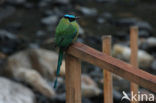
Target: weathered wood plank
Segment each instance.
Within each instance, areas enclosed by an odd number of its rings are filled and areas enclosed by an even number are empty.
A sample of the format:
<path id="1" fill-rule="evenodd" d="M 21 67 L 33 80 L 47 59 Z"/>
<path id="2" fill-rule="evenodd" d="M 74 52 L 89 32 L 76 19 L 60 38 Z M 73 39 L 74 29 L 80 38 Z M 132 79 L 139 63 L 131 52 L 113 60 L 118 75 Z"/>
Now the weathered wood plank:
<path id="1" fill-rule="evenodd" d="M 103 70 L 104 79 L 103 77 L 104 81 L 104 86 L 103 84 L 104 88 L 103 86 L 104 90 L 104 103 L 113 103 L 112 88 L 112 75 L 108 70 L 104 69 Z M 102 45 L 103 53 L 105 53 L 109 55 L 111 55 L 111 36 L 103 36 L 102 39 Z"/>
<path id="2" fill-rule="evenodd" d="M 138 27 L 134 26 L 133 25 L 130 29 L 130 43 L 131 51 L 130 62 L 133 66 L 138 67 Z M 131 92 L 132 90 L 134 94 L 138 94 L 138 85 L 135 83 L 131 82 L 130 86 L 131 90 Z M 138 101 L 131 101 L 131 103 L 138 103 Z"/>
<path id="3" fill-rule="evenodd" d="M 65 74 L 66 80 L 66 103 L 81 103 L 81 64 L 79 59 L 74 57 L 70 55 L 66 55 L 65 62 L 66 62 L 65 66 L 66 64 L 66 76 Z"/>
<path id="4" fill-rule="evenodd" d="M 120 60 L 114 58 L 110 56 L 96 50 L 81 43 L 75 43 L 68 48 L 67 53 L 76 57 L 80 59 L 81 60 L 91 63 L 91 64 L 99 66 L 100 68 L 104 68 L 109 71 L 114 73 L 126 79 L 136 83 L 143 87 L 144 87 L 151 90 L 151 91 L 156 92 L 156 76 L 139 69 L 135 67 Z"/>

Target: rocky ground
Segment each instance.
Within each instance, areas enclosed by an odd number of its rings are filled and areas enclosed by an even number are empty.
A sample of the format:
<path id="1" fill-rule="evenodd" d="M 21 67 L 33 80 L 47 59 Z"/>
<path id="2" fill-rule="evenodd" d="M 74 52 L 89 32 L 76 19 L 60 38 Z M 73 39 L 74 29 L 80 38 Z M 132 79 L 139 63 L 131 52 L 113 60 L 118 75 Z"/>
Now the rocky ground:
<path id="1" fill-rule="evenodd" d="M 65 103 L 65 82 L 64 84 L 65 65 L 64 61 L 61 70 L 61 75 L 58 80 L 58 87 L 53 90 L 53 85 L 55 77 L 57 58 L 57 50 L 53 44 L 56 25 L 61 17 L 66 13 L 75 14 L 80 16 L 79 25 L 80 23 L 80 33 L 78 41 L 86 44 L 101 51 L 101 35 L 112 35 L 112 55 L 117 58 L 121 59 L 128 62 L 130 57 L 129 38 L 129 26 L 135 25 L 139 27 L 139 38 L 138 47 L 139 45 L 138 59 L 140 68 L 155 75 L 156 73 L 156 20 L 155 22 L 156 14 L 156 2 L 152 0 L 147 1 L 143 0 L 141 1 L 129 0 L 58 0 L 1 0 L 0 3 L 0 74 L 0 103 Z M 82 74 L 82 103 L 103 103 L 103 95 L 102 88 L 103 84 L 102 75 L 102 70 L 97 67 L 83 62 L 82 67 L 83 76 Z M 114 89 L 113 87 L 114 102 L 119 103 L 121 100 L 123 90 L 129 92 L 129 82 L 120 77 L 113 75 L 114 84 L 113 82 Z M 150 92 L 140 87 L 140 92 L 149 94 Z"/>

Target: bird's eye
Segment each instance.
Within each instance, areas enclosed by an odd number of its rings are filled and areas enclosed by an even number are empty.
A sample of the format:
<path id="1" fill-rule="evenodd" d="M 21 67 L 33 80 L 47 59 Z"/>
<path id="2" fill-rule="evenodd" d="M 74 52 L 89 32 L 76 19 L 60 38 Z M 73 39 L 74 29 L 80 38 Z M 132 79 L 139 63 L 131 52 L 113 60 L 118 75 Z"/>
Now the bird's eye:
<path id="1" fill-rule="evenodd" d="M 75 18 L 69 18 L 70 23 L 71 22 L 75 20 Z"/>

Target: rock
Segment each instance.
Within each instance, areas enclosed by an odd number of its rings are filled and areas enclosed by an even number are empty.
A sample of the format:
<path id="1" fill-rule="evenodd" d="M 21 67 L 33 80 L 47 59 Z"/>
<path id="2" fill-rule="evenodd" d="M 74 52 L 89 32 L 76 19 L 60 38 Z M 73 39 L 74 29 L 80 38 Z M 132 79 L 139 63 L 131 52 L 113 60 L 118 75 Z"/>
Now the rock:
<path id="1" fill-rule="evenodd" d="M 146 31 L 152 32 L 152 28 L 153 29 L 151 25 L 147 22 L 143 21 L 137 21 L 135 25 L 139 27 L 139 29 L 144 30 L 148 30 Z"/>
<path id="2" fill-rule="evenodd" d="M 112 18 L 112 14 L 109 12 L 105 12 L 101 14 L 101 18 L 102 17 L 107 20 L 111 20 Z"/>
<path id="3" fill-rule="evenodd" d="M 105 19 L 100 17 L 100 18 L 97 19 L 97 22 L 100 24 L 102 24 L 106 22 L 106 20 Z"/>
<path id="4" fill-rule="evenodd" d="M 113 87 L 115 92 L 121 91 L 124 90 L 129 90 L 129 81 L 128 81 L 121 77 L 115 74 L 112 74 L 113 80 Z M 100 82 L 102 86 L 104 82 L 103 77 L 100 81 Z M 119 96 L 122 94 L 118 95 Z M 120 96 L 119 98 L 121 99 Z M 122 84 L 122 85 L 121 86 L 121 84 Z M 116 94 L 117 94 L 117 93 L 116 92 Z"/>
<path id="5" fill-rule="evenodd" d="M 42 30 L 38 30 L 36 33 L 36 36 L 40 37 L 45 35 L 46 33 L 46 32 Z"/>
<path id="6" fill-rule="evenodd" d="M 19 37 L 18 39 L 16 35 L 9 32 L 5 30 L 0 30 L 0 51 L 2 51 L 4 53 L 9 54 L 13 52 L 18 49 L 19 45 L 21 42 L 20 43 Z"/>
<path id="7" fill-rule="evenodd" d="M 41 8 L 48 7 L 50 4 L 48 0 L 41 0 L 40 2 L 39 0 L 38 7 Z"/>
<path id="8" fill-rule="evenodd" d="M 52 97 L 56 94 L 55 93 L 51 86 L 48 85 L 47 81 L 45 81 L 41 75 L 36 71 L 32 69 L 26 68 L 22 68 L 22 67 L 20 68 L 16 68 L 18 69 L 14 70 L 12 75 L 14 75 L 12 76 L 18 80 L 21 80 L 27 83 L 33 87 L 35 89 L 44 95 L 51 98 Z"/>
<path id="9" fill-rule="evenodd" d="M 117 26 L 128 26 L 128 27 L 132 25 L 136 25 L 134 24 L 138 21 L 137 20 L 136 18 L 121 18 L 123 19 L 119 19 L 116 23 Z"/>
<path id="10" fill-rule="evenodd" d="M 144 30 L 150 33 L 151 33 L 153 29 L 151 25 L 147 22 L 145 21 L 141 21 L 135 18 L 123 18 L 118 20 L 114 23 L 118 26 L 122 26 L 121 27 L 127 26 L 127 27 L 135 25 L 136 26 L 138 26 L 139 30 Z"/>
<path id="11" fill-rule="evenodd" d="M 61 16 L 65 14 L 58 8 L 53 8 L 55 9 L 50 10 L 52 9 L 48 9 L 44 11 L 44 15 L 47 16 L 56 15 L 60 17 L 63 17 Z"/>
<path id="12" fill-rule="evenodd" d="M 58 16 L 54 15 L 46 17 L 41 20 L 41 23 L 47 25 L 55 25 L 56 24 L 58 20 Z"/>
<path id="13" fill-rule="evenodd" d="M 90 99 L 84 98 L 82 96 L 82 103 L 93 103 Z"/>
<path id="14" fill-rule="evenodd" d="M 129 60 L 130 56 L 130 48 L 128 47 L 117 44 L 116 43 L 113 47 L 113 56 L 124 60 L 129 61 L 130 59 Z M 145 69 L 146 67 L 146 69 L 151 66 L 151 65 L 154 60 L 153 56 L 152 56 L 145 51 L 141 50 L 139 50 L 138 53 L 138 62 L 140 67 Z"/>
<path id="15" fill-rule="evenodd" d="M 54 101 L 61 102 L 65 102 L 66 100 L 66 94 L 64 93 L 60 94 L 58 94 L 54 99 Z"/>
<path id="16" fill-rule="evenodd" d="M 33 49 L 38 48 L 39 48 L 39 44 L 35 43 L 30 43 L 29 46 L 29 48 L 35 48 Z"/>
<path id="17" fill-rule="evenodd" d="M 150 38 L 145 38 L 139 39 L 139 47 L 142 49 L 149 51 L 150 53 L 155 51 L 156 49 L 155 50 L 156 44 L 156 38 L 154 37 L 148 37 Z"/>
<path id="18" fill-rule="evenodd" d="M 122 96 L 120 92 L 115 89 L 113 89 L 113 98 L 117 101 L 121 101 Z"/>
<path id="19" fill-rule="evenodd" d="M 10 16 L 15 13 L 16 9 L 14 7 L 10 6 L 5 6 L 7 7 L 2 7 L 4 8 L 0 10 L 0 21 L 1 21 L 6 18 Z M 12 1 L 13 0 L 11 0 L 11 1 Z"/>
<path id="20" fill-rule="evenodd" d="M 6 55 L 0 52 L 0 59 L 2 59 L 6 58 Z"/>
<path id="21" fill-rule="evenodd" d="M 1 0 L 0 3 L 1 6 L 4 2 L 4 0 Z"/>
<path id="22" fill-rule="evenodd" d="M 81 84 L 82 92 L 82 96 L 87 97 L 91 97 L 98 96 L 102 91 L 98 88 L 96 83 L 88 76 L 86 75 L 82 75 L 81 79 L 82 77 L 82 86 Z"/>
<path id="23" fill-rule="evenodd" d="M 12 31 L 17 31 L 21 29 L 22 28 L 22 24 L 19 22 L 12 22 L 14 23 L 9 23 L 6 27 L 7 30 Z"/>
<path id="24" fill-rule="evenodd" d="M 26 3 L 27 0 L 7 0 L 5 1 L 11 4 L 20 5 L 24 5 L 22 4 Z"/>
<path id="25" fill-rule="evenodd" d="M 114 3 L 118 0 L 96 0 L 97 2 L 102 3 Z"/>
<path id="26" fill-rule="evenodd" d="M 154 70 L 156 70 L 156 60 L 154 60 L 154 62 L 152 64 L 151 68 Z"/>
<path id="27" fill-rule="evenodd" d="M 0 39 L 3 40 L 6 38 L 11 39 L 17 39 L 17 37 L 13 34 L 9 32 L 4 30 L 0 30 Z"/>
<path id="28" fill-rule="evenodd" d="M 85 31 L 84 30 L 80 25 L 79 28 L 79 33 L 80 35 L 84 34 Z"/>
<path id="29" fill-rule="evenodd" d="M 149 37 L 150 35 L 150 33 L 146 30 L 139 30 L 139 37 Z"/>
<path id="30" fill-rule="evenodd" d="M 83 14 L 87 16 L 96 16 L 98 12 L 97 11 L 95 8 L 91 8 L 83 7 L 78 7 L 77 9 Z"/>
<path id="31" fill-rule="evenodd" d="M 0 103 L 35 103 L 35 97 L 33 92 L 28 88 L 27 88 L 22 85 L 18 83 L 16 83 L 5 78 L 1 77 L 0 78 Z"/>
<path id="32" fill-rule="evenodd" d="M 70 3 L 70 0 L 54 0 L 54 3 L 57 4 L 62 5 L 66 5 Z"/>
<path id="33" fill-rule="evenodd" d="M 24 4 L 24 7 L 28 9 L 31 9 L 35 7 L 36 6 L 32 3 L 28 2 Z"/>
<path id="34" fill-rule="evenodd" d="M 156 37 L 149 37 L 151 38 L 147 38 L 146 42 L 149 46 L 150 47 L 156 47 Z"/>
<path id="35" fill-rule="evenodd" d="M 29 49 L 22 51 L 19 52 L 9 57 L 8 58 L 6 72 L 12 74 L 11 76 L 12 76 L 17 79 L 19 78 L 20 79 L 23 81 L 25 81 L 29 84 L 31 85 L 43 94 L 50 97 L 51 96 L 55 95 L 53 90 L 50 90 L 51 87 L 48 84 L 45 80 L 44 78 L 46 78 L 48 80 L 55 80 L 55 75 L 57 63 L 58 55 L 54 52 L 48 50 L 36 48 L 37 49 Z M 61 68 L 61 73 L 59 74 L 64 75 L 65 73 L 65 64 L 63 61 Z M 36 82 L 38 82 L 38 85 L 36 85 Z M 23 77 L 20 76 L 22 75 Z M 31 72 L 32 70 L 32 74 Z M 30 76 L 27 76 L 28 75 Z M 36 80 L 38 81 L 35 81 Z M 46 92 L 48 93 L 45 93 Z"/>

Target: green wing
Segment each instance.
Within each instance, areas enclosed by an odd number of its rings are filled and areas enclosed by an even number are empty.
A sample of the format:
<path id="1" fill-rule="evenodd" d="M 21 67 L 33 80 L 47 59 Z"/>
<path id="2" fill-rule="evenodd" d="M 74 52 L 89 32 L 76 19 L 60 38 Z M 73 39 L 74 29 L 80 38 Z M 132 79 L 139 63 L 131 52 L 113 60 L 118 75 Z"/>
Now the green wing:
<path id="1" fill-rule="evenodd" d="M 56 29 L 55 42 L 57 46 L 62 47 L 68 47 L 69 45 L 70 44 L 71 44 L 78 31 L 77 32 L 77 28 L 70 24 L 64 23 L 60 24 L 59 24 Z"/>

